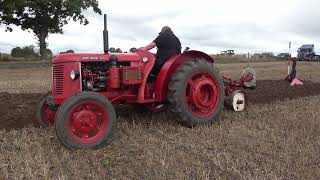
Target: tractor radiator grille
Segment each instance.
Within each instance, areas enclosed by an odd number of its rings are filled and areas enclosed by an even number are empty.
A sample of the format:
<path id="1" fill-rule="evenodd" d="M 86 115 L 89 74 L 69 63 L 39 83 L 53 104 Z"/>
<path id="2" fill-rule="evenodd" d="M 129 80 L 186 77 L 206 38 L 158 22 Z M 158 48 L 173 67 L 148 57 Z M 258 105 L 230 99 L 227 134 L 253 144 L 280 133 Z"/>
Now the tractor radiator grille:
<path id="1" fill-rule="evenodd" d="M 59 95 L 63 93 L 63 86 L 64 80 L 63 75 L 64 69 L 64 65 L 54 65 L 53 68 L 53 94 L 55 95 Z"/>

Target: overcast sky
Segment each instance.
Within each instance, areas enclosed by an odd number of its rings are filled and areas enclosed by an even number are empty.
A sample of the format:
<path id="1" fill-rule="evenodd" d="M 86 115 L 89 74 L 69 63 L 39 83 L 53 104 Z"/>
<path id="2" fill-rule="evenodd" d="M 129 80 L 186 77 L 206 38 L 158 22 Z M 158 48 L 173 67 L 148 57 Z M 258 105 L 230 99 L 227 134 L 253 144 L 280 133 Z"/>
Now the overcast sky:
<path id="1" fill-rule="evenodd" d="M 292 40 L 292 51 L 295 52 L 300 45 L 310 43 L 315 44 L 317 52 L 320 52 L 320 25 L 319 21 L 320 15 L 320 0 L 314 0 L 203 0 L 190 1 L 166 0 L 149 1 L 145 0 L 100 0 L 99 3 L 103 12 L 108 14 L 108 25 L 110 41 L 110 46 L 115 47 L 119 47 L 126 52 L 132 47 L 141 47 L 152 41 L 158 34 L 163 25 L 167 25 L 171 27 L 174 32 L 179 38 L 183 47 L 188 46 L 192 49 L 201 50 L 208 53 L 217 53 L 222 50 L 231 49 L 235 49 L 236 53 L 253 52 L 288 52 L 288 42 Z M 82 26 L 77 23 L 71 21 L 68 25 L 64 26 L 64 35 L 52 34 L 48 37 L 49 48 L 55 53 L 71 49 L 77 52 L 103 52 L 102 41 L 103 17 L 88 10 L 86 13 L 90 23 L 86 26 Z M 13 47 L 17 46 L 36 45 L 37 43 L 32 32 L 30 33 L 21 31 L 19 27 L 14 27 L 14 32 L 5 32 L 3 25 L 0 28 L 0 52 L 10 52 Z"/>

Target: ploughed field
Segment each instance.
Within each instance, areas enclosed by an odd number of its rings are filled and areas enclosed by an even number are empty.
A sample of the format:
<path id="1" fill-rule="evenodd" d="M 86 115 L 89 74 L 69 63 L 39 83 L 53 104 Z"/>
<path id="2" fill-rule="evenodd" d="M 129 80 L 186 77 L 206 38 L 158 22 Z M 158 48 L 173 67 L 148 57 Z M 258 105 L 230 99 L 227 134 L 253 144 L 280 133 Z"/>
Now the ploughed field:
<path id="1" fill-rule="evenodd" d="M 298 77 L 304 81 L 305 85 L 300 87 L 291 87 L 283 79 L 287 70 L 286 62 L 279 63 L 254 63 L 250 65 L 256 69 L 258 78 L 256 90 L 246 92 L 249 104 L 245 111 L 240 113 L 225 110 L 222 115 L 222 121 L 211 126 L 191 129 L 180 126 L 176 121 L 174 115 L 167 111 L 155 115 L 148 113 L 143 114 L 135 113 L 129 105 L 116 106 L 118 122 L 114 132 L 114 137 L 109 145 L 101 149 L 88 151 L 70 151 L 62 146 L 55 135 L 54 129 L 40 129 L 34 119 L 34 112 L 41 97 L 51 89 L 51 68 L 15 69 L 0 69 L 0 179 L 24 178 L 31 179 L 52 178 L 56 179 L 103 178 L 117 178 L 152 179 L 156 177 L 161 179 L 192 178 L 210 179 L 214 178 L 243 179 L 253 178 L 258 179 L 320 179 L 320 63 L 299 62 L 297 66 Z M 234 78 L 239 77 L 246 64 L 217 64 L 221 72 Z"/>
<path id="2" fill-rule="evenodd" d="M 38 127 L 38 125 L 34 118 L 34 114 L 40 99 L 46 95 L 46 93 L 16 93 L 0 92 L 0 128 L 5 130 L 20 129 L 24 127 L 31 126 Z M 320 83 L 316 83 L 311 81 L 306 81 L 304 86 L 301 86 L 293 88 L 287 83 L 282 80 L 261 80 L 257 82 L 257 88 L 253 91 L 248 90 L 247 93 L 248 102 L 250 103 L 248 108 L 260 104 L 269 104 L 273 103 L 277 101 L 286 101 L 292 99 L 298 99 L 296 98 L 311 96 L 320 94 Z M 117 114 L 121 114 L 123 110 L 130 109 L 129 113 L 134 110 L 127 105 L 126 108 L 116 107 Z"/>

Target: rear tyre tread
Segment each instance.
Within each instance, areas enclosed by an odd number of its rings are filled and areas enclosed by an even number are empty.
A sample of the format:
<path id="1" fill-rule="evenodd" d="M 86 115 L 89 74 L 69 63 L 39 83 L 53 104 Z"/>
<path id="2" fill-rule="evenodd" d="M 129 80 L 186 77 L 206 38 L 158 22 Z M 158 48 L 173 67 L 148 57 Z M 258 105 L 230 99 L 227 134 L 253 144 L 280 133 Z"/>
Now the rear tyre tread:
<path id="1" fill-rule="evenodd" d="M 168 93 L 168 100 L 170 104 L 170 110 L 175 113 L 178 117 L 178 122 L 185 126 L 189 127 L 198 126 L 206 126 L 211 124 L 215 121 L 219 119 L 222 110 L 224 105 L 224 86 L 220 76 L 219 71 L 213 64 L 201 59 L 196 60 L 187 62 L 181 65 L 173 75 L 171 80 L 169 84 Z M 215 112 L 211 115 L 209 117 L 201 118 L 194 117 L 186 108 L 184 100 L 181 96 L 184 98 L 184 94 L 183 94 L 185 87 L 184 87 L 186 79 L 188 76 L 195 72 L 199 72 L 202 71 L 206 71 L 213 75 L 219 83 L 220 92 L 220 96 L 218 98 L 218 104 Z"/>

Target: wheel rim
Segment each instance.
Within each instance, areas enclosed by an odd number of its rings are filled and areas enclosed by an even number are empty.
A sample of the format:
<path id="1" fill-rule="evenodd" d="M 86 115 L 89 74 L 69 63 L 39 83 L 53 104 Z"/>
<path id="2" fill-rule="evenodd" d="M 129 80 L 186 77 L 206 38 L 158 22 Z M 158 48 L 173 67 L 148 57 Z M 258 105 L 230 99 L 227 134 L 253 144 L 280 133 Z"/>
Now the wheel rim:
<path id="1" fill-rule="evenodd" d="M 220 92 L 219 90 L 217 81 L 209 74 L 205 72 L 197 72 L 199 73 L 195 73 L 189 77 L 187 82 L 186 89 L 185 100 L 188 107 L 190 111 L 194 116 L 203 117 L 207 117 L 209 116 L 214 112 L 216 108 L 218 103 L 217 103 Z"/>
<path id="2" fill-rule="evenodd" d="M 76 105 L 70 112 L 67 118 L 67 129 L 69 133 L 75 141 L 82 143 L 91 143 L 96 141 L 100 139 L 104 134 L 107 129 L 109 120 L 107 113 L 104 108 L 104 106 L 99 103 L 92 101 L 87 101 Z"/>
<path id="3" fill-rule="evenodd" d="M 233 97 L 232 106 L 234 110 L 234 111 L 239 112 L 244 110 L 245 108 L 245 96 L 243 92 L 238 92 L 234 94 Z"/>
<path id="4" fill-rule="evenodd" d="M 42 121 L 49 126 L 53 126 L 55 118 L 55 116 L 56 112 L 52 111 L 47 104 L 44 104 L 43 108 L 42 109 Z"/>

